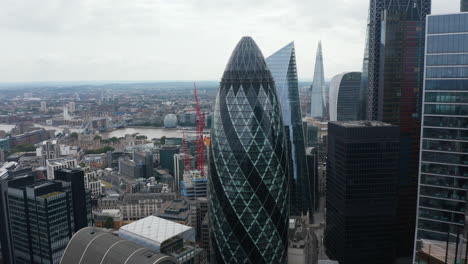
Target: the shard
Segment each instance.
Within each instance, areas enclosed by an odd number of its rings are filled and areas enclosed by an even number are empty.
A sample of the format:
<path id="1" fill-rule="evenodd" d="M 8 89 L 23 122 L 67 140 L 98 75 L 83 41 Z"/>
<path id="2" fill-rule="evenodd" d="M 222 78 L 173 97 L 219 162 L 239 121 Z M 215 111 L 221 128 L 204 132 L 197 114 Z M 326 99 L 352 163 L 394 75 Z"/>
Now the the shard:
<path id="1" fill-rule="evenodd" d="M 287 137 L 288 149 L 290 161 L 291 178 L 290 193 L 290 199 L 291 215 L 299 216 L 308 214 L 312 215 L 314 202 L 313 197 L 314 188 L 313 183 L 309 178 L 306 159 L 304 134 L 299 95 L 298 82 L 294 41 L 287 45 L 266 59 L 267 64 L 272 74 L 275 81 L 276 89 L 281 105 L 283 120 Z"/>
<path id="2" fill-rule="evenodd" d="M 314 72 L 314 76 L 312 85 L 311 100 L 311 111 L 310 116 L 317 118 L 324 118 L 326 114 L 326 91 L 324 73 L 323 60 L 322 47 L 321 42 L 319 42 L 316 56 L 316 60 Z"/>
<path id="3" fill-rule="evenodd" d="M 286 138 L 279 99 L 276 93 L 275 82 L 260 50 L 251 37 L 243 37 L 233 52 L 223 75 L 215 104 L 214 117 L 211 134 L 210 163 L 210 193 L 209 210 L 211 234 L 214 262 L 219 264 L 226 263 L 287 263 L 289 209 L 288 162 Z"/>

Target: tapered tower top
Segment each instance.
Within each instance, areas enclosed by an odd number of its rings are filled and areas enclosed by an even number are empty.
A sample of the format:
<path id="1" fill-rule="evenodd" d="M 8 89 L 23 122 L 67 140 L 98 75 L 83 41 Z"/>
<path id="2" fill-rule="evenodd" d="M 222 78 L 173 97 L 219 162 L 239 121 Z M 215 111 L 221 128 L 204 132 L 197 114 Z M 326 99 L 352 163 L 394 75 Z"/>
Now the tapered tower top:
<path id="1" fill-rule="evenodd" d="M 222 79 L 224 81 L 231 81 L 235 80 L 239 81 L 250 80 L 263 80 L 267 79 L 272 80 L 272 76 L 266 63 L 263 55 L 261 51 L 253 39 L 248 36 L 244 36 L 240 41 L 235 48 L 225 69 Z"/>

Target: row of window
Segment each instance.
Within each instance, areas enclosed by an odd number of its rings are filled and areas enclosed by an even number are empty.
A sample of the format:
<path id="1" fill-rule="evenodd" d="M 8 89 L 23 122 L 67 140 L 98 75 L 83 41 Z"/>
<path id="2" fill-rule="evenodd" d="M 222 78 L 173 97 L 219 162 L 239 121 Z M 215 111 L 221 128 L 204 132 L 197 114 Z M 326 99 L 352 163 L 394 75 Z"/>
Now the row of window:
<path id="1" fill-rule="evenodd" d="M 427 54 L 436 53 L 453 53 L 468 52 L 468 45 L 465 44 L 468 42 L 468 34 L 459 34 L 455 35 L 442 35 L 428 36 L 427 49 Z"/>
<path id="2" fill-rule="evenodd" d="M 428 55 L 426 58 L 426 65 L 429 66 L 439 66 L 460 65 L 468 65 L 468 54 L 438 54 L 436 55 Z"/>
<path id="3" fill-rule="evenodd" d="M 468 80 L 426 80 L 425 89 L 426 91 L 431 90 L 466 90 L 468 86 Z"/>
<path id="4" fill-rule="evenodd" d="M 424 126 L 444 127 L 449 128 L 468 128 L 468 117 L 454 117 L 434 116 L 425 116 L 424 119 Z"/>
<path id="5" fill-rule="evenodd" d="M 468 16 L 462 13 L 458 14 L 451 15 L 435 16 L 429 16 L 428 21 L 428 33 L 431 34 L 447 33 L 462 32 L 468 32 Z"/>
<path id="6" fill-rule="evenodd" d="M 464 223 L 464 214 L 449 212 L 433 210 L 424 208 L 420 208 L 419 212 L 419 216 L 425 218 L 432 219 L 440 221 L 451 222 L 462 224 Z"/>
<path id="7" fill-rule="evenodd" d="M 468 103 L 468 93 L 466 92 L 426 92 L 425 95 L 425 102 L 436 102 L 455 103 Z"/>
<path id="8" fill-rule="evenodd" d="M 424 108 L 424 112 L 425 114 L 444 115 L 459 115 L 464 116 L 468 115 L 468 105 L 455 105 L 435 104 L 426 104 Z"/>
<path id="9" fill-rule="evenodd" d="M 426 69 L 426 77 L 429 78 L 468 78 L 468 67 L 430 67 Z M 467 36 L 467 42 L 468 40 L 468 34 Z M 467 46 L 466 44 L 467 48 L 468 50 L 468 44 Z"/>
<path id="10" fill-rule="evenodd" d="M 442 139 L 457 140 L 468 140 L 468 130 L 460 130 L 448 129 L 424 128 L 423 131 L 423 137 L 426 138 Z"/>
<path id="11" fill-rule="evenodd" d="M 456 212 L 460 212 L 464 213 L 466 204 L 465 202 L 461 202 L 445 200 L 441 199 L 436 199 L 424 197 L 421 197 L 419 206 L 437 209 L 447 210 Z"/>
<path id="12" fill-rule="evenodd" d="M 451 152 L 466 152 L 468 149 L 468 141 L 464 142 L 456 141 L 451 141 L 431 140 L 423 140 L 423 149 L 428 150 L 444 151 Z"/>
<path id="13" fill-rule="evenodd" d="M 461 154 L 447 153 L 433 152 L 423 151 L 422 156 L 422 161 L 435 162 L 453 164 L 457 164 L 468 165 L 468 154 Z"/>

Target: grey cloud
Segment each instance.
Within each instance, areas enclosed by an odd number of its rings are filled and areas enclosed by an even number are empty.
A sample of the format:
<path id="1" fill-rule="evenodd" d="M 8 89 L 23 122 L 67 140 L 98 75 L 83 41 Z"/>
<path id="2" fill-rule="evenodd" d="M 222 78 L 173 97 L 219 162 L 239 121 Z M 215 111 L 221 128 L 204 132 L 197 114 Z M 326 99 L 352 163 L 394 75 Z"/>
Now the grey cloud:
<path id="1" fill-rule="evenodd" d="M 253 35 L 266 56 L 293 40 L 296 44 L 298 66 L 300 78 L 312 79 L 316 46 L 319 39 L 324 42 L 325 67 L 327 79 L 343 71 L 361 70 L 368 6 L 368 0 L 169 0 L 1 0 L 0 5 L 0 33 L 4 39 L 0 53 L 0 81 L 132 79 L 158 80 L 179 79 L 189 80 L 198 79 L 219 79 L 230 53 L 242 35 Z M 458 0 L 434 0 L 434 13 L 457 12 Z"/>

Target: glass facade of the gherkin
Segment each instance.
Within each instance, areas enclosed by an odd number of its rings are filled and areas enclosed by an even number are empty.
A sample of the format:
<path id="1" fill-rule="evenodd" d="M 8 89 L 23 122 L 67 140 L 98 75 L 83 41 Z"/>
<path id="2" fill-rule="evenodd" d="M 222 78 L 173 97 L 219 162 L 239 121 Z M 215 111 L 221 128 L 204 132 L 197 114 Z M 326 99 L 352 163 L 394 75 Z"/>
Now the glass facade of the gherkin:
<path id="1" fill-rule="evenodd" d="M 278 97 L 276 93 L 274 80 L 261 52 L 251 37 L 243 37 L 232 54 L 222 78 L 216 101 L 211 135 L 210 162 L 210 211 L 211 239 L 213 250 L 214 263 L 287 263 L 289 205 L 288 200 L 288 162 L 286 142 Z"/>

